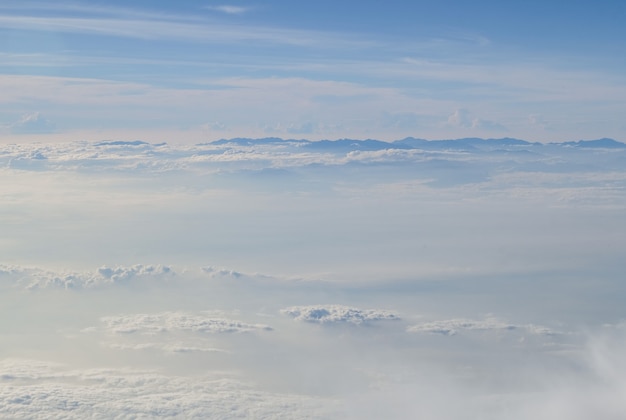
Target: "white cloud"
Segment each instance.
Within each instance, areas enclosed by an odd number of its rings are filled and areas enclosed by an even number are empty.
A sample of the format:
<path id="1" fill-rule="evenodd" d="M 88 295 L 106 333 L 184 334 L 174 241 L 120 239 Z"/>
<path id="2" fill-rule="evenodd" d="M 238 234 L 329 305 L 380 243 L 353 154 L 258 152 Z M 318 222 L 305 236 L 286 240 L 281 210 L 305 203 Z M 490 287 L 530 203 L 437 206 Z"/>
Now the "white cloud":
<path id="1" fill-rule="evenodd" d="M 177 354 L 200 353 L 229 353 L 228 351 L 223 349 L 207 346 L 191 345 L 187 343 L 175 342 L 170 343 L 161 341 L 162 342 L 152 342 L 128 344 L 120 343 L 109 343 L 108 347 L 112 349 L 119 350 L 144 351 L 149 350 L 158 350 L 166 353 Z"/>
<path id="2" fill-rule="evenodd" d="M 520 331 L 524 331 L 533 335 L 554 335 L 556 332 L 546 327 L 529 324 L 527 325 L 518 325 L 505 322 L 493 317 L 489 317 L 483 320 L 457 319 L 442 320 L 422 323 L 407 327 L 407 332 L 418 333 L 425 333 L 438 334 L 450 336 L 469 331 L 499 331 L 503 332 L 516 330 Z"/>
<path id="3" fill-rule="evenodd" d="M 243 333 L 257 331 L 271 331 L 272 327 L 262 324 L 252 324 L 220 317 L 210 316 L 213 314 L 198 314 L 182 312 L 164 312 L 155 314 L 129 314 L 103 317 L 101 321 L 107 331 L 119 334 L 152 334 L 182 331 L 213 334 L 220 333 Z"/>
<path id="4" fill-rule="evenodd" d="M 293 95 L 296 99 L 265 107 L 266 102 L 253 105 L 239 94 L 233 97 L 234 107 L 225 107 L 217 117 L 232 136 L 250 133 L 261 136 L 262 130 L 254 127 L 271 127 L 282 117 L 284 133 L 290 121 L 314 120 L 318 127 L 337 127 L 325 132 L 307 131 L 343 137 L 356 133 L 362 136 L 388 136 L 392 131 L 407 136 L 419 129 L 421 135 L 431 138 L 441 132 L 442 124 L 453 107 L 481 107 L 474 110 L 478 116 L 461 125 L 449 124 L 445 135 L 461 133 L 449 127 L 512 132 L 517 138 L 529 133 L 536 140 L 545 134 L 529 125 L 523 116 L 533 113 L 545 113 L 559 139 L 578 133 L 572 121 L 583 124 L 593 121 L 594 130 L 609 131 L 611 136 L 622 135 L 621 123 L 614 118 L 623 106 L 624 87 L 621 75 L 611 75 L 608 69 L 562 69 L 561 60 L 502 60 L 497 54 L 488 57 L 468 51 L 468 45 L 483 50 L 488 41 L 479 35 L 454 34 L 402 43 L 392 39 L 363 39 L 363 35 L 340 31 L 336 33 L 226 24 L 217 16 L 171 15 L 130 8 L 32 3 L 23 7 L 6 7 L 20 11 L 0 16 L 0 26 L 24 30 L 91 34 L 157 40 L 164 39 L 191 43 L 192 47 L 208 43 L 224 45 L 252 43 L 273 48 L 277 45 L 319 48 L 336 53 L 320 54 L 313 61 L 308 53 L 264 54 L 245 54 L 234 60 L 228 53 L 222 53 L 218 59 L 203 59 L 204 53 L 169 62 L 148 57 L 121 57 L 117 54 L 87 57 L 82 52 L 27 56 L 9 55 L 8 60 L 17 65 L 57 67 L 63 74 L 64 66 L 109 64 L 152 64 L 153 71 L 163 64 L 161 80 L 176 78 L 188 85 L 198 82 L 189 73 L 202 77 L 208 66 L 223 74 L 247 75 L 258 71 L 280 75 L 305 76 L 320 80 L 387 80 L 397 84 L 395 94 L 377 98 L 373 82 L 368 82 L 370 90 L 339 98 L 362 98 L 325 112 L 320 108 L 311 109 L 316 96 Z M 174 130 L 179 127 L 200 126 L 205 118 L 219 110 L 209 104 L 225 104 L 221 98 L 209 98 L 201 102 L 206 112 L 200 112 L 194 100 L 173 112 L 163 112 L 168 121 L 144 110 L 173 103 L 167 99 L 153 100 L 144 94 L 132 99 L 120 97 L 120 101 L 143 102 L 127 115 L 124 123 L 110 121 L 112 114 L 124 118 L 122 108 L 89 110 L 90 118 L 80 118 L 73 109 L 54 110 L 64 121 L 63 126 L 89 125 L 90 134 L 97 135 L 102 126 L 116 126 L 129 132 L 140 120 L 143 133 L 148 133 L 156 120 Z M 240 14 L 251 9 L 228 3 L 207 7 L 223 13 Z M 106 104 L 106 98 L 79 92 L 78 100 L 97 108 Z M 391 52 L 380 57 L 370 54 L 352 54 L 359 47 L 366 53 L 371 45 Z M 21 85 L 22 96 L 33 103 L 42 98 L 37 91 L 33 96 Z M 166 70 L 174 66 L 186 66 L 190 70 L 173 75 Z M 259 121 L 247 125 L 242 115 L 259 115 Z M 69 101 L 67 93 L 55 96 L 57 102 Z M 417 99 L 407 86 L 420 86 Z M 198 85 L 181 94 L 189 99 Z M 5 98 L 11 98 L 10 91 L 2 88 Z M 456 89 L 442 88 L 445 83 L 451 83 Z M 244 106 L 255 110 L 237 113 Z M 141 81 L 141 75 L 136 73 L 129 76 Z M 107 115 L 109 120 L 101 123 L 99 117 Z M 414 54 L 420 58 L 397 58 Z M 273 93 L 288 91 L 294 89 L 277 89 Z M 56 11 L 44 17 L 42 11 Z M 81 107 L 80 112 L 87 112 L 89 107 Z M 295 124 L 294 130 L 306 128 Z M 205 135 L 199 130 L 193 136 Z M 320 97 L 333 92 L 321 92 Z"/>
<path id="5" fill-rule="evenodd" d="M 235 14 L 233 15 L 243 14 L 248 12 L 253 9 L 248 7 L 229 5 L 218 5 L 216 6 L 206 6 L 205 9 L 217 11 L 222 12 L 228 14 Z"/>
<path id="6" fill-rule="evenodd" d="M 9 126 L 12 134 L 43 134 L 56 132 L 54 124 L 44 117 L 38 112 L 32 112 L 34 113 L 25 114 L 17 121 Z"/>
<path id="7" fill-rule="evenodd" d="M 470 127 L 487 131 L 507 131 L 507 128 L 503 125 L 499 123 L 492 121 L 476 118 L 472 120 L 472 126 Z"/>
<path id="8" fill-rule="evenodd" d="M 0 28 L 63 33 L 101 35 L 150 40 L 179 40 L 203 43 L 230 43 L 253 42 L 262 44 L 295 45 L 302 47 L 315 47 L 327 49 L 336 49 L 341 46 L 345 47 L 350 46 L 354 47 L 371 45 L 371 42 L 360 40 L 356 37 L 314 31 L 234 25 L 196 19 L 182 19 L 174 17 L 142 15 L 128 18 L 111 18 L 105 14 L 95 17 L 86 15 L 79 17 L 68 17 L 50 16 L 46 17 L 19 15 L 0 15 Z M 227 9 L 232 13 L 237 10 L 232 6 Z M 223 8 L 220 12 L 227 12 Z"/>
<path id="9" fill-rule="evenodd" d="M 98 269 L 98 274 L 107 279 L 111 282 L 114 283 L 126 282 L 136 277 L 147 276 L 156 276 L 174 274 L 170 267 L 159 265 L 155 266 L 151 265 L 137 265 L 130 267 L 115 267 L 115 268 L 103 266 Z"/>
<path id="10" fill-rule="evenodd" d="M 458 109 L 447 118 L 448 125 L 458 127 L 490 131 L 507 131 L 506 127 L 499 123 L 474 117 L 467 109 Z"/>
<path id="11" fill-rule="evenodd" d="M 468 128 L 472 126 L 472 120 L 469 111 L 465 109 L 458 109 L 448 117 L 448 124 L 456 126 L 466 127 Z"/>
<path id="12" fill-rule="evenodd" d="M 202 271 L 208 274 L 212 277 L 231 277 L 236 279 L 246 276 L 242 273 L 231 269 L 218 268 L 211 266 L 206 266 L 202 267 Z"/>
<path id="13" fill-rule="evenodd" d="M 227 125 L 225 123 L 217 121 L 213 121 L 215 122 L 210 122 L 202 125 L 202 129 L 203 128 L 209 131 L 222 131 L 226 129 L 227 129 Z"/>
<path id="14" fill-rule="evenodd" d="M 236 377 L 222 372 L 211 372 L 187 376 L 168 375 L 152 370 L 110 369 L 96 369 L 74 370 L 63 365 L 53 364 L 30 360 L 13 360 L 1 360 L 2 375 L 0 379 L 0 416 L 4 418 L 59 419 L 112 418 L 156 418 L 160 417 L 200 419 L 253 418 L 283 418 L 287 412 L 290 418 L 297 419 L 334 417 L 338 415 L 337 402 L 331 399 L 263 391 Z"/>
<path id="15" fill-rule="evenodd" d="M 528 117 L 528 123 L 532 126 L 540 128 L 544 130 L 550 130 L 551 128 L 551 124 L 547 121 L 545 119 L 542 115 L 538 114 L 530 114 Z"/>
<path id="16" fill-rule="evenodd" d="M 422 150 L 383 149 L 385 150 L 371 151 L 351 151 L 346 154 L 345 161 L 350 162 L 377 163 L 382 163 L 421 162 L 427 161 L 433 155 L 427 153 Z M 447 157 L 452 158 L 450 153 Z"/>
<path id="17" fill-rule="evenodd" d="M 386 310 L 376 309 L 361 309 L 339 305 L 313 305 L 309 306 L 295 306 L 286 308 L 281 310 L 282 314 L 293 317 L 295 320 L 323 324 L 333 324 L 346 323 L 359 325 L 377 321 L 392 320 L 400 320 L 399 316 L 395 312 Z"/>
<path id="18" fill-rule="evenodd" d="M 54 266 L 106 266 L 90 271 L 51 271 L 4 265 L 0 274 L 3 289 L 0 306 L 3 354 L 66 360 L 71 368 L 22 363 L 0 365 L 0 417 L 146 417 L 169 416 L 209 418 L 260 417 L 347 418 L 324 411 L 353 397 L 373 401 L 364 414 L 379 418 L 419 418 L 418 411 L 442 419 L 448 409 L 460 418 L 488 416 L 481 403 L 497 400 L 493 418 L 512 418 L 496 408 L 520 411 L 536 398 L 538 414 L 542 397 L 550 403 L 562 386 L 542 385 L 569 372 L 577 385 L 561 402 L 584 401 L 589 389 L 593 396 L 585 415 L 623 408 L 621 391 L 619 355 L 599 351 L 598 368 L 581 374 L 579 336 L 559 334 L 542 323 L 567 331 L 585 321 L 603 323 L 622 313 L 625 185 L 624 151 L 590 151 L 554 146 L 494 147 L 461 152 L 386 149 L 369 152 L 337 147 L 318 153 L 296 143 L 244 141 L 240 144 L 160 145 L 114 137 L 109 142 L 0 145 L 0 253 L 6 261 Z M 496 318 L 460 319 L 450 314 L 487 312 L 506 313 L 515 323 Z M 84 371 L 78 367 L 135 366 L 146 370 Z M 404 321 L 422 313 L 434 313 L 432 320 L 405 328 Z M 34 172 L 15 169 L 18 160 L 47 163 Z M 283 278 L 314 278 L 323 269 L 325 283 L 281 282 Z M 432 187 L 427 180 L 445 178 L 472 184 Z M 213 383 L 211 368 L 240 373 L 241 382 L 217 373 Z M 453 394 L 437 380 L 447 373 L 459 391 Z M 176 266 L 131 265 L 135 261 L 173 262 Z M 342 87 L 333 83 L 313 83 L 308 89 Z M 266 170 L 281 175 L 269 181 L 261 176 Z M 265 281 L 254 272 L 278 273 Z M 54 288 L 91 289 L 74 293 Z M 458 334 L 454 340 L 432 334 Z M 243 380 L 257 381 L 258 385 L 243 386 Z M 376 393 L 391 383 L 389 394 Z M 27 287 L 40 289 L 36 294 L 22 291 Z M 329 301 L 344 305 L 309 305 Z M 289 395 L 297 390 L 311 397 Z M 383 324 L 384 328 L 353 327 Z M 284 121 L 307 121 L 285 116 Z"/>
<path id="19" fill-rule="evenodd" d="M 318 124 L 314 122 L 308 122 L 300 124 L 290 124 L 287 128 L 287 132 L 291 134 L 311 134 L 317 132 L 318 128 Z"/>
<path id="20" fill-rule="evenodd" d="M 70 289 L 84 289 L 106 287 L 126 284 L 130 282 L 138 282 L 148 279 L 152 281 L 161 280 L 176 275 L 169 266 L 157 265 L 144 265 L 138 264 L 127 267 L 111 267 L 103 266 L 95 272 L 56 272 L 34 268 L 15 266 L 0 265 L 0 277 L 8 278 L 12 287 L 22 288 L 31 290 L 55 288 Z"/>
<path id="21" fill-rule="evenodd" d="M 296 130 L 316 128 L 309 132 L 314 139 L 350 137 L 394 139 L 418 134 L 427 138 L 442 136 L 465 137 L 469 130 L 482 133 L 508 132 L 517 137 L 529 136 L 532 140 L 567 140 L 567 135 L 578 136 L 580 131 L 563 131 L 562 117 L 547 110 L 528 110 L 534 112 L 542 112 L 554 128 L 549 139 L 517 114 L 486 106 L 471 110 L 477 115 L 466 113 L 467 106 L 476 107 L 467 100 L 454 103 L 433 93 L 418 99 L 402 89 L 391 87 L 384 88 L 337 81 L 337 76 L 325 75 L 317 80 L 301 77 L 249 79 L 245 77 L 207 80 L 185 80 L 185 84 L 193 83 L 194 87 L 174 88 L 138 83 L 97 80 L 32 76 L 0 76 L 0 83 L 6 108 L 10 109 L 16 104 L 42 102 L 54 103 L 57 122 L 77 130 L 87 130 L 86 134 L 68 133 L 55 138 L 101 138 L 109 135 L 102 130 L 102 126 L 115 127 L 124 137 L 149 138 L 158 141 L 174 138 L 198 139 L 245 136 L 260 137 L 269 133 L 268 127 L 280 135 L 290 136 L 288 129 Z M 580 97 L 543 99 L 530 97 L 518 100 L 526 102 L 583 101 Z M 577 75 L 568 83 L 573 86 L 589 85 L 584 75 Z M 598 87 L 608 99 L 624 89 Z M 603 135 L 619 136 L 615 129 L 607 127 Z M 335 99 L 320 103 L 316 98 L 335 95 Z M 360 98 L 347 107 L 342 98 Z M 207 115 L 217 122 L 211 127 L 206 124 Z M 560 96 L 570 95 L 580 90 L 572 88 Z M 125 106 L 134 106 L 137 112 L 125 112 Z M 522 90 L 522 92 L 541 91 L 550 87 Z M 456 106 L 461 107 L 451 115 L 449 110 Z M 593 77 L 593 83 L 599 83 L 600 77 Z M 98 127 L 94 129 L 94 121 L 100 121 Z M 315 122 L 314 126 L 306 126 L 306 122 Z M 354 71 L 369 65 L 358 65 Z M 386 68 L 392 75 L 397 70 Z M 253 115 L 252 120 L 241 115 Z M 189 128 L 181 131 L 181 125 Z M 172 134 L 163 132 L 167 128 Z"/>

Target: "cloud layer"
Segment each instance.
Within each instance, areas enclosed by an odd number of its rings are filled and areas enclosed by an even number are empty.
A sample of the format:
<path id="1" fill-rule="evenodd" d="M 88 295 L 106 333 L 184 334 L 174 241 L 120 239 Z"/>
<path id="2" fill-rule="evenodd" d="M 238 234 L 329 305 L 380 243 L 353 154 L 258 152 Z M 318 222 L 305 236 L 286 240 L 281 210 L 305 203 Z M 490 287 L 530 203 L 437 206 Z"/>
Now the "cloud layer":
<path id="1" fill-rule="evenodd" d="M 112 316 L 102 318 L 101 320 L 107 330 L 119 334 L 153 334 L 180 331 L 186 331 L 211 334 L 218 333 L 239 333 L 257 331 L 272 331 L 271 327 L 261 324 L 250 324 L 235 320 L 211 317 L 209 315 L 193 314 L 181 312 L 167 312 L 156 314 L 136 314 Z"/>
<path id="2" fill-rule="evenodd" d="M 164 417 L 171 418 L 280 418 L 288 411 L 291 418 L 323 418 L 338 413 L 333 401 L 313 397 L 265 392 L 257 389 L 236 377 L 217 373 L 186 377 L 168 376 L 155 371 L 103 369 L 83 370 L 69 369 L 65 366 L 36 361 L 16 359 L 2 361 L 2 376 L 0 380 L 0 413 L 3 417 L 40 419 L 49 418 L 59 419 Z"/>
<path id="3" fill-rule="evenodd" d="M 502 332 L 518 330 L 523 330 L 528 333 L 542 335 L 552 335 L 557 333 L 546 327 L 533 325 L 519 325 L 508 323 L 501 321 L 496 318 L 491 317 L 483 320 L 455 319 L 428 322 L 411 326 L 407 328 L 407 332 L 439 334 L 450 336 L 470 331 L 489 331 Z"/>
<path id="4" fill-rule="evenodd" d="M 400 319 L 396 312 L 377 309 L 366 309 L 366 310 L 338 305 L 315 305 L 311 306 L 297 306 L 286 308 L 281 310 L 282 314 L 287 315 L 293 318 L 297 321 L 302 321 L 323 324 L 337 324 L 346 323 L 358 325 L 377 321 L 390 320 L 398 320 Z"/>
<path id="5" fill-rule="evenodd" d="M 0 310 L 2 345 L 0 357 L 0 417 L 93 417 L 280 418 L 287 412 L 295 418 L 462 418 L 483 416 L 495 418 L 569 418 L 614 415 L 622 410 L 623 370 L 620 362 L 624 290 L 623 271 L 626 145 L 607 139 L 538 144 L 512 138 L 427 141 L 413 137 L 392 141 L 346 139 L 329 141 L 236 138 L 193 145 L 113 138 L 96 142 L 20 143 L 0 145 L 0 219 L 4 228 L 0 239 Z"/>

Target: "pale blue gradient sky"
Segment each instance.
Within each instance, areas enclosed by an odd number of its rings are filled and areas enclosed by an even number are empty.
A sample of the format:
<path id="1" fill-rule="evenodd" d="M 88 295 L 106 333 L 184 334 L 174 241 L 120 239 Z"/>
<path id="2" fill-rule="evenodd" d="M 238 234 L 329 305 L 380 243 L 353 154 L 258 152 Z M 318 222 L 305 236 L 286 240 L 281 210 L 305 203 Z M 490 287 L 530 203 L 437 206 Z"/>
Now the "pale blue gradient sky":
<path id="1" fill-rule="evenodd" d="M 513 137 L 544 141 L 607 137 L 625 140 L 626 62 L 626 4 L 616 1 L 568 1 L 503 3 L 496 1 L 388 1 L 294 2 L 269 0 L 260 2 L 168 1 L 47 2 L 5 1 L 0 7 L 0 133 L 2 141 L 71 139 L 138 138 L 147 140 L 196 141 L 238 136 L 267 136 L 319 138 L 368 137 L 390 140 L 411 136 L 433 139 L 470 136 Z"/>

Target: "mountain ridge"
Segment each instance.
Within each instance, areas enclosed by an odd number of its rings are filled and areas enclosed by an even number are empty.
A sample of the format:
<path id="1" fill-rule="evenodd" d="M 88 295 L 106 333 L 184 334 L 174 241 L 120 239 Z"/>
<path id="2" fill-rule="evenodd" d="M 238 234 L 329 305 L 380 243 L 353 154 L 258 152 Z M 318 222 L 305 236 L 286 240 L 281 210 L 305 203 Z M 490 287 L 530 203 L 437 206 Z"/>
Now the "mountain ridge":
<path id="1" fill-rule="evenodd" d="M 240 138 L 222 139 L 202 144 L 247 146 L 262 145 L 290 145 L 318 151 L 374 151 L 392 149 L 450 150 L 471 151 L 482 149 L 557 146 L 558 147 L 580 148 L 617 149 L 626 149 L 626 144 L 610 138 L 542 143 L 507 137 L 501 138 L 483 138 L 471 137 L 452 139 L 429 140 L 412 137 L 391 141 L 387 141 L 372 139 L 342 139 L 328 140 L 284 139 L 276 137 L 267 137 L 265 138 Z"/>

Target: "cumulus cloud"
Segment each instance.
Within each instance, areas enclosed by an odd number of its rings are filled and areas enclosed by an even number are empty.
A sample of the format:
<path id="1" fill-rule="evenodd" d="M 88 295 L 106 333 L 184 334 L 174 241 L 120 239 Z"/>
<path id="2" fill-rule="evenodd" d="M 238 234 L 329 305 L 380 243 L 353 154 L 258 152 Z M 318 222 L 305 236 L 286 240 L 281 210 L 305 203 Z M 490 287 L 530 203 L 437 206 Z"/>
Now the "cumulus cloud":
<path id="1" fill-rule="evenodd" d="M 157 265 L 136 265 L 128 267 L 116 267 L 114 268 L 105 266 L 98 268 L 98 274 L 113 283 L 117 283 L 131 280 L 132 278 L 139 277 L 148 276 L 173 274 L 172 270 L 169 266 Z"/>
<path id="2" fill-rule="evenodd" d="M 314 323 L 325 324 L 335 324 L 346 323 L 358 325 L 377 321 L 392 320 L 399 320 L 400 318 L 395 312 L 381 309 L 361 309 L 339 305 L 313 305 L 309 306 L 295 306 L 286 308 L 281 310 L 282 314 L 290 316 L 296 320 Z"/>
<path id="3" fill-rule="evenodd" d="M 131 266 L 122 266 L 114 267 L 102 266 L 94 272 L 56 272 L 34 268 L 16 266 L 0 265 L 0 278 L 5 279 L 9 286 L 31 290 L 53 288 L 72 289 L 83 289 L 113 286 L 149 278 L 154 279 L 163 279 L 176 275 L 171 267 L 163 265 L 146 265 L 139 264 Z"/>
<path id="4" fill-rule="evenodd" d="M 225 277 L 238 278 L 247 277 L 245 274 L 235 270 L 215 267 L 211 266 L 205 266 L 201 268 L 203 272 L 208 274 L 212 277 Z"/>
<path id="5" fill-rule="evenodd" d="M 548 130 L 552 129 L 550 124 L 542 115 L 538 114 L 530 114 L 528 117 L 528 123 L 532 126 L 540 128 L 544 130 Z"/>
<path id="6" fill-rule="evenodd" d="M 211 131 L 222 131 L 227 129 L 228 128 L 226 124 L 222 122 L 218 121 L 213 121 L 202 125 L 201 127 L 206 130 Z"/>
<path id="7" fill-rule="evenodd" d="M 472 120 L 469 111 L 465 109 L 457 109 L 454 113 L 449 116 L 447 120 L 449 125 L 464 127 L 472 127 Z"/>
<path id="8" fill-rule="evenodd" d="M 448 125 L 458 127 L 484 130 L 489 131 L 506 131 L 506 127 L 501 124 L 496 122 L 475 117 L 466 109 L 458 109 L 447 118 Z"/>
<path id="9" fill-rule="evenodd" d="M 317 124 L 313 122 L 307 122 L 300 124 L 290 124 L 287 128 L 287 132 L 291 134 L 311 134 L 316 132 L 318 128 Z"/>
<path id="10" fill-rule="evenodd" d="M 493 121 L 481 119 L 480 118 L 476 118 L 472 120 L 472 128 L 480 129 L 488 131 L 507 131 L 507 128 L 503 125 L 499 123 Z"/>

